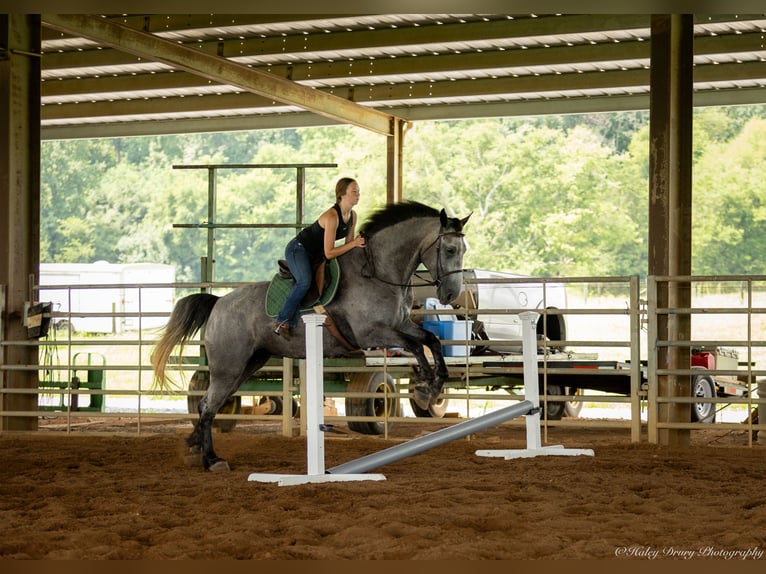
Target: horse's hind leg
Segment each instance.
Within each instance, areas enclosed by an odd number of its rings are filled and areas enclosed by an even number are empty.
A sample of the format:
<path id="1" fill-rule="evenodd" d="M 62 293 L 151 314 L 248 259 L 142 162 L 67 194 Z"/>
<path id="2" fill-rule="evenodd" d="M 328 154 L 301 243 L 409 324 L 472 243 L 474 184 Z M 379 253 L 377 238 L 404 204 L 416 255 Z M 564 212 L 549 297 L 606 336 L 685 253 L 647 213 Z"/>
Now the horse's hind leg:
<path id="1" fill-rule="evenodd" d="M 201 458 L 203 466 L 207 470 L 215 471 L 230 470 L 228 463 L 223 459 L 217 456 L 214 450 L 212 438 L 212 425 L 219 408 L 225 403 L 228 398 L 228 393 L 222 400 L 219 398 L 222 393 L 211 393 L 210 389 L 200 403 L 200 417 L 196 426 L 189 438 L 190 441 L 195 434 L 198 433 L 199 446 L 201 450 Z"/>
<path id="2" fill-rule="evenodd" d="M 192 450 L 198 445 L 201 450 L 201 460 L 205 469 L 213 471 L 230 470 L 228 463 L 216 454 L 213 446 L 212 427 L 214 419 L 219 410 L 247 378 L 268 360 L 268 354 L 262 353 L 255 353 L 247 362 L 244 369 L 237 374 L 233 374 L 227 365 L 215 369 L 211 360 L 210 365 L 210 383 L 206 393 L 200 402 L 199 410 L 200 414 L 197 424 L 187 441 Z"/>
<path id="3" fill-rule="evenodd" d="M 189 449 L 184 458 L 186 466 L 190 467 L 203 465 L 202 452 L 203 434 L 198 420 L 194 422 L 194 427 L 192 433 L 187 437 L 186 442 Z M 201 413 L 201 400 L 197 407 L 198 413 L 198 418 Z"/>

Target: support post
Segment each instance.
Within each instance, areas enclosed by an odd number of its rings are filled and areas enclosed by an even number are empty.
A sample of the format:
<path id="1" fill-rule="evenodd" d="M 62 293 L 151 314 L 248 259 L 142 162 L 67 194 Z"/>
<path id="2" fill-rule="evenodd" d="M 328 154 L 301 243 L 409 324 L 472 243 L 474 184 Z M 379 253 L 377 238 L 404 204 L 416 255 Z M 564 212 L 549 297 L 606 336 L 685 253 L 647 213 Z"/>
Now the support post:
<path id="1" fill-rule="evenodd" d="M 651 17 L 650 134 L 649 247 L 648 275 L 676 277 L 691 275 L 691 228 L 693 49 L 693 17 L 689 14 L 664 14 Z M 690 339 L 691 319 L 688 315 L 664 314 L 657 317 L 657 339 L 649 341 L 649 352 L 656 354 L 658 369 L 690 369 L 689 347 L 657 346 L 658 341 L 686 341 Z M 662 308 L 687 308 L 692 305 L 689 282 L 667 281 L 657 285 L 657 307 Z M 656 386 L 658 397 L 691 397 L 691 377 L 687 375 L 661 375 L 648 381 L 649 386 Z M 690 419 L 690 403 L 661 403 L 657 417 L 659 423 L 688 423 Z M 660 428 L 656 437 L 649 440 L 667 446 L 689 445 L 690 429 Z"/>
<path id="2" fill-rule="evenodd" d="M 475 455 L 486 457 L 501 457 L 507 460 L 514 458 L 526 458 L 549 455 L 568 456 L 584 455 L 593 456 L 595 451 L 588 449 L 566 449 L 562 445 L 542 446 L 540 430 L 539 390 L 537 358 L 536 324 L 539 317 L 538 313 L 529 311 L 518 314 L 522 322 L 523 362 L 523 370 L 525 394 L 525 401 L 533 405 L 533 411 L 526 416 L 527 449 L 497 450 L 477 450 Z"/>
<path id="3" fill-rule="evenodd" d="M 40 45 L 40 14 L 0 14 L 0 285 L 4 290 L 0 340 L 23 341 L 29 337 L 25 322 L 25 306 L 34 296 L 30 289 L 30 276 L 39 277 L 40 147 Z M 38 397 L 34 392 L 38 386 L 38 371 L 4 370 L 0 375 L 0 412 L 36 412 L 38 407 Z M 38 350 L 36 346 L 0 346 L 0 364 L 13 366 L 38 364 Z M 0 430 L 19 431 L 37 430 L 38 419 L 37 415 L 5 416 L 0 417 Z"/>
<path id="4" fill-rule="evenodd" d="M 293 366 L 293 359 L 288 357 L 284 357 L 282 367 L 282 379 L 283 383 L 282 402 L 283 406 L 282 421 L 282 435 L 286 437 L 293 437 L 293 399 L 292 395 L 294 367 Z"/>
<path id="5" fill-rule="evenodd" d="M 292 475 L 265 473 L 256 473 L 249 475 L 248 481 L 263 482 L 275 482 L 281 486 L 285 486 L 312 483 L 370 480 L 385 480 L 385 476 L 377 474 L 353 474 L 333 475 L 325 474 L 324 453 L 323 377 L 323 335 L 322 330 L 325 319 L 325 315 L 315 314 L 307 314 L 302 317 L 306 327 L 306 392 L 302 399 L 302 411 L 305 415 L 307 447 L 307 475 Z"/>
<path id="6" fill-rule="evenodd" d="M 387 139 L 387 204 L 393 204 L 400 203 L 402 199 L 403 150 L 405 133 L 408 122 L 399 118 L 392 118 L 392 134 Z"/>

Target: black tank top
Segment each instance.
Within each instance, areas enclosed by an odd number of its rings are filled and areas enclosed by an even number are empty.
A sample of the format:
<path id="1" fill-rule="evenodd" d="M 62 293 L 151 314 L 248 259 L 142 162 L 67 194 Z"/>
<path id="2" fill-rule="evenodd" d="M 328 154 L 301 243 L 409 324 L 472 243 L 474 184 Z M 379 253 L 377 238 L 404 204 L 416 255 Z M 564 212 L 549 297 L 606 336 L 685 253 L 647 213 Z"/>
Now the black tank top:
<path id="1" fill-rule="evenodd" d="M 300 242 L 306 249 L 309 254 L 312 263 L 316 263 L 320 261 L 324 258 L 324 230 L 316 219 L 316 221 L 298 233 L 297 237 Z M 348 223 L 344 222 L 339 204 L 335 203 L 333 206 L 337 213 L 338 219 L 338 225 L 335 236 L 336 241 L 345 238 L 347 234 L 354 215 L 351 215 Z"/>

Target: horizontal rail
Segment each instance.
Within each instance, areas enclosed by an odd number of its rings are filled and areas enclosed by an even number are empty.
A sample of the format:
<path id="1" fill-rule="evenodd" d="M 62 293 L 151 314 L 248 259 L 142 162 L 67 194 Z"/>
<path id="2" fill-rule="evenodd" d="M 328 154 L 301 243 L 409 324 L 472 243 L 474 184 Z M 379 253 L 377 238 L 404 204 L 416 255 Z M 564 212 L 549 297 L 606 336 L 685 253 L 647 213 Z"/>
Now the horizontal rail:
<path id="1" fill-rule="evenodd" d="M 25 394 L 95 396 L 135 397 L 141 401 L 141 408 L 150 408 L 151 399 L 165 396 L 178 398 L 180 406 L 189 396 L 200 397 L 203 391 L 189 391 L 184 380 L 179 382 L 183 387 L 171 393 L 151 389 L 150 367 L 145 357 L 159 338 L 157 333 L 144 330 L 126 338 L 106 337 L 76 337 L 71 333 L 57 340 L 0 341 L 2 347 L 36 346 L 41 352 L 59 352 L 64 359 L 57 365 L 0 365 L 0 370 L 10 373 L 19 371 L 56 372 L 55 378 L 68 379 L 74 374 L 103 370 L 108 378 L 104 389 L 79 389 L 44 387 L 44 380 L 39 389 L 29 389 Z M 611 376 L 625 377 L 627 382 L 638 373 L 638 383 L 631 390 L 631 395 L 543 395 L 542 400 L 549 403 L 573 402 L 630 404 L 635 417 L 639 407 L 648 400 L 648 391 L 640 376 L 645 367 L 636 361 L 621 368 L 576 369 L 559 366 L 545 356 L 540 356 L 542 382 L 546 384 L 548 375 L 593 378 Z M 491 401 L 499 403 L 521 399 L 513 393 L 494 395 L 487 390 L 493 387 L 490 379 L 503 375 L 520 379 L 524 372 L 519 358 L 519 366 L 491 368 L 473 364 L 467 350 L 465 360 L 456 357 L 448 366 L 452 375 L 461 377 L 464 381 L 448 381 L 443 398 L 460 402 Z M 626 306 L 612 304 L 588 307 L 581 304 L 559 309 L 537 309 L 541 316 L 565 316 L 573 321 L 589 318 L 627 326 L 627 319 L 646 317 L 646 302 L 625 295 Z M 633 277 L 520 278 L 496 279 L 466 279 L 465 284 L 503 283 L 513 285 L 538 285 L 545 291 L 559 284 L 570 286 L 579 283 L 591 283 L 614 290 L 611 286 L 628 287 Z M 625 326 L 612 340 L 599 340 L 569 335 L 568 339 L 540 341 L 540 347 L 590 348 L 609 351 L 619 356 L 624 348 L 632 351 L 638 343 L 635 333 L 630 333 Z M 126 359 L 109 360 L 106 366 L 77 364 L 69 358 L 71 354 L 88 347 L 140 348 L 140 358 L 134 366 Z M 70 287 L 74 289 L 146 289 L 173 288 L 179 291 L 202 289 L 219 294 L 251 282 L 215 283 L 194 283 L 118 284 Z M 757 314 L 766 311 L 763 307 L 735 306 L 724 304 L 691 306 L 678 309 L 666 308 L 668 315 L 689 314 L 723 315 L 729 312 Z M 513 315 L 530 309 L 526 308 L 464 308 L 448 310 L 415 309 L 412 313 L 414 317 L 436 314 L 469 316 L 496 315 Z M 410 366 L 388 364 L 381 366 L 334 364 L 328 362 L 325 369 L 328 374 L 383 371 L 393 375 L 408 374 Z M 326 396 L 333 399 L 379 398 L 383 396 L 400 401 L 408 401 L 410 385 L 402 383 L 408 376 L 402 376 L 396 393 L 345 393 L 327 388 Z M 146 318 L 156 319 L 170 314 L 153 310 L 146 313 L 122 311 L 113 313 L 52 312 L 51 316 L 57 318 L 75 317 Z M 728 336 L 729 341 L 689 341 L 687 347 L 706 346 L 726 346 L 758 350 L 766 346 L 766 341 L 757 341 L 749 331 L 740 339 Z M 480 340 L 444 339 L 443 344 L 468 348 L 487 345 L 507 346 L 522 345 L 519 339 Z M 188 379 L 188 373 L 208 370 L 207 366 L 192 363 L 183 365 L 170 362 L 166 368 L 172 379 Z M 757 401 L 734 397 L 721 397 L 697 400 L 684 396 L 683 402 L 691 402 L 742 405 L 755 405 Z M 751 368 L 743 371 L 727 369 L 709 371 L 712 375 L 758 377 L 766 375 L 766 371 Z M 285 397 L 285 391 L 263 390 L 238 391 L 239 397 Z M 112 379 L 126 375 L 133 377 L 138 388 L 112 388 Z M 267 366 L 262 370 L 268 377 L 281 378 L 284 368 L 280 365 Z M 652 342 L 652 349 L 687 346 L 683 341 L 666 342 L 658 340 Z M 633 428 L 641 422 L 636 420 L 603 425 L 610 428 Z M 293 382 L 299 378 L 296 360 L 287 396 L 299 392 Z M 544 421 L 545 426 L 571 426 L 579 421 Z M 429 423 L 442 424 L 453 422 L 449 419 L 416 419 L 419 424 Z M 203 340 L 195 339 L 185 345 L 191 350 L 204 348 Z M 397 418 L 385 416 L 359 419 L 381 421 L 398 421 Z M 677 374 L 678 370 L 655 370 L 655 375 Z M 278 415 L 268 415 L 268 419 L 241 419 L 246 420 L 284 420 Z M 20 389 L 0 389 L 0 394 L 14 394 Z M 193 420 L 196 415 L 181 412 L 183 420 Z M 83 416 L 94 418 L 106 413 L 86 412 Z M 141 420 L 151 413 L 138 411 Z M 756 361 L 747 356 L 748 363 L 754 367 Z M 0 411 L 0 416 L 15 416 L 5 411 Z M 58 286 L 46 285 L 37 288 L 53 289 Z M 699 374 L 693 369 L 679 373 Z M 488 354 L 484 359 L 491 361 L 496 357 Z M 670 402 L 672 398 L 665 397 L 659 402 Z M 46 411 L 41 416 L 50 417 L 52 412 Z M 199 358 L 192 355 L 186 355 L 192 361 Z M 720 282 L 720 276 L 709 278 Z M 235 418 L 241 415 L 220 415 Z M 751 275 L 741 279 L 754 280 Z M 125 411 L 117 415 L 125 418 Z"/>

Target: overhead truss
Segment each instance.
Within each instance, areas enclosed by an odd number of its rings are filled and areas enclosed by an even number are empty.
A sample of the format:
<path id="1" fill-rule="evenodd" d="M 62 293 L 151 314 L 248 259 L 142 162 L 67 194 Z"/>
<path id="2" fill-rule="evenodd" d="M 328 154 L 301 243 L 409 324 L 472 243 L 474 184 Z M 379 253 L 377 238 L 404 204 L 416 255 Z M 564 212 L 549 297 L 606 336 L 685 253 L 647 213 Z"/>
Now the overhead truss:
<path id="1" fill-rule="evenodd" d="M 285 127 L 351 123 L 391 136 L 396 119 L 412 120 L 648 109 L 650 45 L 650 15 L 412 14 L 340 15 L 172 15 L 121 16 L 43 15 L 42 124 L 44 139 Z M 766 15 L 694 15 L 694 105 L 766 103 Z"/>

